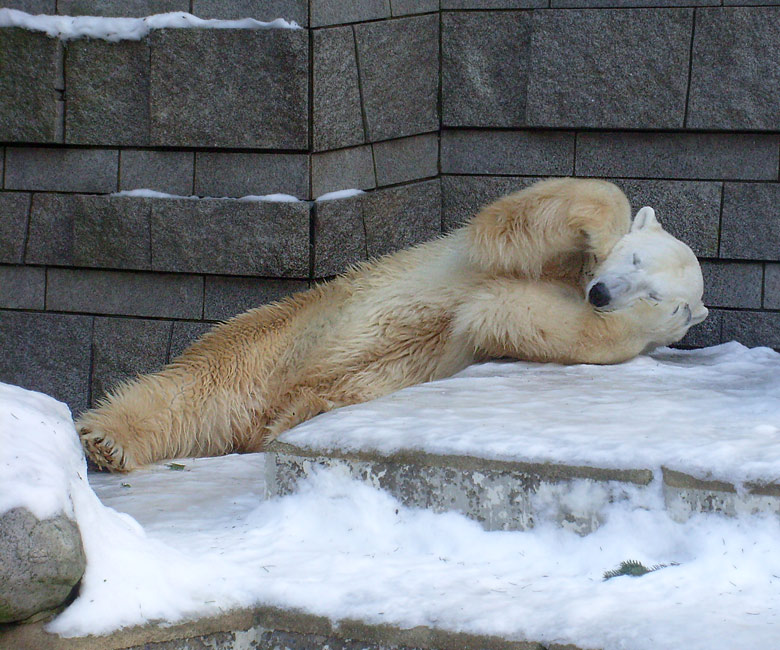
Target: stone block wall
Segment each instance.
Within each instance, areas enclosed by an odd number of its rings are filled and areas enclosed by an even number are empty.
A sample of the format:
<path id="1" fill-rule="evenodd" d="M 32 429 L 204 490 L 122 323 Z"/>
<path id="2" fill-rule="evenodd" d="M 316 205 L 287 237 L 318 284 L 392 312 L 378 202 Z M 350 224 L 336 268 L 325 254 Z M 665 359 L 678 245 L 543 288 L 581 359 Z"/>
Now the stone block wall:
<path id="1" fill-rule="evenodd" d="M 780 6 L 718 6 L 719 0 L 676 0 L 664 8 L 642 8 L 643 0 L 126 0 L 0 0 L 0 6 L 47 14 L 133 16 L 185 10 L 204 18 L 285 18 L 301 25 L 299 30 L 175 29 L 154 31 L 142 41 L 60 40 L 12 27 L 0 30 L 0 380 L 48 392 L 80 412 L 121 379 L 162 366 L 214 323 L 337 274 L 353 263 L 429 239 L 456 227 L 488 201 L 547 176 L 593 176 L 616 181 L 637 207 L 653 205 L 668 228 L 691 244 L 702 260 L 712 317 L 684 343 L 706 345 L 736 338 L 750 345 L 780 345 Z M 350 187 L 366 191 L 351 198 L 316 201 L 321 195 Z M 290 194 L 297 202 L 238 200 L 271 194 Z M 115 195 L 144 187 L 173 197 Z"/>

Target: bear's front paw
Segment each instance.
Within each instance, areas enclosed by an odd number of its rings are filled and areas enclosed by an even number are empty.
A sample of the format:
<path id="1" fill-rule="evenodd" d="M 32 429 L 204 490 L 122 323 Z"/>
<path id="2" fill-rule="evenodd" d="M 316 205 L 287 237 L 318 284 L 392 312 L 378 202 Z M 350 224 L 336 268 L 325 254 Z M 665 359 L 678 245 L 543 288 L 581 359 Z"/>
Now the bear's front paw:
<path id="1" fill-rule="evenodd" d="M 692 324 L 692 311 L 688 302 L 676 300 L 678 301 L 663 301 L 650 306 L 649 308 L 653 318 L 648 319 L 652 342 L 658 345 L 668 345 L 682 339 Z"/>
<path id="2" fill-rule="evenodd" d="M 82 426 L 79 430 L 80 439 L 88 461 L 99 469 L 117 472 L 129 472 L 133 467 L 133 463 L 124 449 L 109 436 L 101 432 L 94 432 Z"/>

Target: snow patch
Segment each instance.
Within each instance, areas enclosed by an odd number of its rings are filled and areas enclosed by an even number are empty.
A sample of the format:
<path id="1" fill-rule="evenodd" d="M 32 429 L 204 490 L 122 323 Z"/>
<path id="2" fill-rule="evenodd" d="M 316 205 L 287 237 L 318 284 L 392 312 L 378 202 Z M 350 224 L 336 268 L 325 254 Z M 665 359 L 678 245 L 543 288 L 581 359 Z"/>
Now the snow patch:
<path id="1" fill-rule="evenodd" d="M 231 200 L 245 202 L 299 202 L 300 200 L 294 196 L 286 194 L 279 193 L 264 195 L 248 195 L 241 197 L 202 197 L 195 195 L 186 196 L 170 194 L 149 189 L 135 189 L 133 190 L 125 190 L 111 194 L 110 196 L 121 197 L 153 198 L 166 199 L 191 200 Z"/>
<path id="2" fill-rule="evenodd" d="M 366 193 L 364 191 L 357 189 L 344 189 L 326 193 L 319 196 L 314 200 L 319 201 L 326 201 L 347 198 Z"/>
<path id="3" fill-rule="evenodd" d="M 279 18 L 268 23 L 249 18 L 234 20 L 202 19 L 185 12 L 173 12 L 153 15 L 142 18 L 44 15 L 33 15 L 19 10 L 4 8 L 0 10 L 0 27 L 20 27 L 31 31 L 42 32 L 62 40 L 70 40 L 86 37 L 115 42 L 123 40 L 140 40 L 146 37 L 151 30 L 175 28 L 225 29 L 301 29 L 297 23 Z"/>

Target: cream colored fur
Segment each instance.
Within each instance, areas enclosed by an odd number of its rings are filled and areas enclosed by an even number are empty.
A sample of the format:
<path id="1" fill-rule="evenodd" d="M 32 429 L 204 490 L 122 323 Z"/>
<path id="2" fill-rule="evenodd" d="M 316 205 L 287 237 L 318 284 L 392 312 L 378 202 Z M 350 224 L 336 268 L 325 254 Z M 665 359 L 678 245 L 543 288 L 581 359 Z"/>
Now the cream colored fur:
<path id="1" fill-rule="evenodd" d="M 164 458 L 223 454 L 233 451 L 257 451 L 281 432 L 319 413 L 341 406 L 365 401 L 417 383 L 449 376 L 476 360 L 504 356 L 536 361 L 614 363 L 634 357 L 647 347 L 677 340 L 686 330 L 678 301 L 651 303 L 641 300 L 624 310 L 600 314 L 584 300 L 584 289 L 598 260 L 603 260 L 630 226 L 630 207 L 623 193 L 612 184 L 597 180 L 557 179 L 539 183 L 487 206 L 469 224 L 445 237 L 362 265 L 332 281 L 274 304 L 252 310 L 214 328 L 162 371 L 124 383 L 77 422 L 87 455 L 96 465 L 123 472 Z"/>

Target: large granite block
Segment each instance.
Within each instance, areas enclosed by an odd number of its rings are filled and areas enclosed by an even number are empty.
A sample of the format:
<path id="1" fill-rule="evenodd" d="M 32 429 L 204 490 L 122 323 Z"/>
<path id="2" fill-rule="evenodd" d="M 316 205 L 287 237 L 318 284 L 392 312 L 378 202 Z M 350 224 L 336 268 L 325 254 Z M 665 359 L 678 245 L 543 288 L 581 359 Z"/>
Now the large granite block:
<path id="1" fill-rule="evenodd" d="M 394 184 L 436 176 L 438 171 L 439 138 L 437 133 L 423 135 L 382 142 L 373 143 L 373 151 L 378 186 Z"/>
<path id="2" fill-rule="evenodd" d="M 552 127 L 635 128 L 680 128 L 684 119 L 693 13 L 690 9 L 652 10 L 619 9 L 596 11 L 561 11 L 539 12 L 535 17 L 529 57 L 531 62 L 528 79 L 526 118 L 529 125 Z"/>
<path id="3" fill-rule="evenodd" d="M 24 260 L 27 264 L 41 264 L 67 266 L 74 265 L 73 248 L 73 223 L 82 208 L 79 195 L 49 194 L 35 193 L 32 197 L 29 224 L 29 231 Z"/>
<path id="4" fill-rule="evenodd" d="M 11 309 L 28 309 L 43 310 L 45 306 L 45 271 L 42 267 L 22 266 L 0 266 L 0 308 Z"/>
<path id="5" fill-rule="evenodd" d="M 309 189 L 309 164 L 307 156 L 302 154 L 264 154 L 242 153 L 199 152 L 196 155 L 195 194 L 199 196 L 222 197 L 241 197 L 249 195 L 264 195 L 278 193 L 288 194 L 300 199 L 307 197 Z"/>
<path id="6" fill-rule="evenodd" d="M 780 349 L 780 312 L 736 311 L 723 311 L 722 339 L 724 342 L 735 340 L 749 347 L 762 346 L 767 346 Z"/>
<path id="7" fill-rule="evenodd" d="M 144 17 L 154 14 L 178 11 L 188 12 L 190 8 L 190 0 L 57 0 L 57 13 L 65 15 L 78 16 L 105 16 Z"/>
<path id="8" fill-rule="evenodd" d="M 98 39 L 79 39 L 69 44 L 66 50 L 66 101 L 65 142 L 72 144 L 115 145 L 147 145 L 149 141 L 149 41 L 123 41 L 112 43 Z"/>
<path id="9" fill-rule="evenodd" d="M 575 137 L 573 132 L 554 132 L 466 130 L 443 130 L 441 136 L 441 172 L 447 174 L 498 174 L 531 175 L 570 175 L 574 166 Z"/>
<path id="10" fill-rule="evenodd" d="M 27 12 L 34 15 L 43 14 L 52 14 L 56 13 L 56 0 L 0 0 L 0 8 L 9 8 Z"/>
<path id="11" fill-rule="evenodd" d="M 441 9 L 512 9 L 539 8 L 548 6 L 547 0 L 441 0 Z"/>
<path id="12" fill-rule="evenodd" d="M 92 317 L 87 316 L 5 311 L 0 311 L 0 349 L 4 350 L 0 357 L 0 381 L 46 393 L 61 401 L 66 402 L 75 414 L 87 408 L 88 403 Z"/>
<path id="13" fill-rule="evenodd" d="M 619 179 L 610 179 L 623 189 L 631 203 L 634 215 L 643 206 L 650 206 L 655 209 L 658 217 L 666 230 L 689 245 L 697 256 L 717 257 L 718 251 L 720 208 L 722 187 L 722 183 L 703 181 L 629 180 Z"/>
<path id="14" fill-rule="evenodd" d="M 138 375 L 153 372 L 160 369 L 166 362 L 173 324 L 170 321 L 96 317 L 92 339 L 93 351 L 93 370 L 91 384 L 93 403 L 122 381 L 134 378 Z"/>
<path id="15" fill-rule="evenodd" d="M 763 307 L 769 309 L 775 309 L 780 310 L 780 264 L 766 264 L 765 267 L 763 300 Z"/>
<path id="16" fill-rule="evenodd" d="M 304 149 L 308 147 L 308 37 L 305 30 L 270 29 L 265 30 L 221 29 L 172 29 L 151 32 L 151 144 L 163 146 L 236 147 Z"/>
<path id="17" fill-rule="evenodd" d="M 319 151 L 361 144 L 365 141 L 354 34 L 351 26 L 312 31 L 313 53 L 313 149 Z"/>
<path id="18" fill-rule="evenodd" d="M 312 198 L 318 197 L 324 194 L 345 189 L 360 189 L 364 190 L 376 187 L 375 171 L 371 145 L 362 146 L 314 154 L 311 158 Z"/>
<path id="19" fill-rule="evenodd" d="M 436 130 L 439 126 L 438 108 L 439 26 L 438 15 L 427 15 L 361 24 L 355 27 L 363 104 L 369 141 L 382 140 Z"/>
<path id="20" fill-rule="evenodd" d="M 598 176 L 683 179 L 773 180 L 777 178 L 779 149 L 777 138 L 773 136 L 748 134 L 644 133 L 578 133 L 577 145 L 576 176 Z"/>
<path id="21" fill-rule="evenodd" d="M 724 258 L 766 260 L 780 261 L 780 188 L 780 184 L 727 183 L 724 188 L 720 256 Z"/>
<path id="22" fill-rule="evenodd" d="M 7 147 L 5 169 L 5 189 L 69 192 L 105 193 L 115 191 L 117 186 L 118 170 L 118 151 L 105 149 L 74 149 L 19 147 Z"/>
<path id="23" fill-rule="evenodd" d="M 124 149 L 120 153 L 119 190 L 150 189 L 176 195 L 190 196 L 193 192 L 194 164 L 195 153 L 180 151 L 156 151 Z"/>
<path id="24" fill-rule="evenodd" d="M 353 265 L 367 259 L 366 232 L 363 217 L 364 194 L 348 198 L 317 202 L 315 207 L 314 262 L 314 277 L 321 278 L 337 275 Z"/>
<path id="25" fill-rule="evenodd" d="M 151 200 L 142 198 L 83 195 L 78 197 L 79 207 L 73 218 L 73 264 L 77 266 L 125 269 L 147 270 L 151 268 L 150 221 Z"/>
<path id="26" fill-rule="evenodd" d="M 150 248 L 149 225 L 150 200 L 141 198 L 83 195 L 34 194 L 25 262 L 61 266 L 76 266 L 135 269 L 150 269 Z"/>
<path id="27" fill-rule="evenodd" d="M 205 283 L 204 319 L 218 321 L 226 320 L 250 309 L 269 303 L 277 301 L 291 294 L 301 291 L 305 291 L 308 287 L 308 281 L 277 279 L 243 278 L 212 276 L 206 276 Z"/>
<path id="28" fill-rule="evenodd" d="M 529 57 L 532 18 L 529 12 L 468 12 L 446 13 L 442 14 L 442 123 L 447 126 L 524 126 L 525 120 L 528 69 L 535 64 Z"/>
<path id="29" fill-rule="evenodd" d="M 61 141 L 62 135 L 60 96 L 58 90 L 61 86 L 62 66 L 62 47 L 58 40 L 49 38 L 45 34 L 32 32 L 18 28 L 1 28 L 0 33 L 0 120 L 0 141 L 15 142 L 34 142 L 47 143 Z"/>
<path id="30" fill-rule="evenodd" d="M 23 261 L 25 241 L 30 207 L 30 195 L 25 193 L 0 193 L 0 263 L 19 263 Z"/>
<path id="31" fill-rule="evenodd" d="M 391 6 L 391 10 L 393 17 L 423 13 L 434 12 L 439 10 L 439 0 L 390 0 Z"/>
<path id="32" fill-rule="evenodd" d="M 362 205 L 366 236 L 366 249 L 369 257 L 376 257 L 402 249 L 437 237 L 441 231 L 441 198 L 440 183 L 437 179 L 414 184 L 372 192 L 364 197 Z"/>
<path id="33" fill-rule="evenodd" d="M 390 17 L 391 13 L 389 0 L 310 0 L 311 27 L 316 27 L 380 19 Z"/>
<path id="34" fill-rule="evenodd" d="M 442 229 L 446 232 L 463 225 L 483 207 L 505 195 L 521 190 L 539 179 L 530 177 L 463 176 L 447 175 L 441 178 L 442 204 Z"/>
<path id="35" fill-rule="evenodd" d="M 701 266 L 704 279 L 704 303 L 709 306 L 736 308 L 762 308 L 762 289 L 763 271 L 761 263 L 743 263 L 708 261 L 702 261 Z"/>
<path id="36" fill-rule="evenodd" d="M 662 8 L 704 6 L 716 6 L 720 4 L 720 0 L 551 0 L 551 8 L 630 8 L 647 7 Z"/>
<path id="37" fill-rule="evenodd" d="M 697 11 L 687 126 L 695 128 L 768 130 L 777 131 L 780 126 L 780 7 L 736 7 L 705 9 Z"/>
<path id="38" fill-rule="evenodd" d="M 269 202 L 243 202 L 231 200 L 166 200 L 155 201 L 152 210 L 152 269 L 161 271 L 307 278 L 309 270 L 309 205 L 304 202 L 273 203 Z"/>
<path id="39" fill-rule="evenodd" d="M 51 310 L 82 312 L 98 314 L 172 318 L 200 318 L 202 313 L 203 281 L 201 277 L 178 274 L 138 273 L 110 271 L 58 269 L 47 269 L 46 307 Z"/>
<path id="40" fill-rule="evenodd" d="M 248 17 L 267 22 L 280 18 L 290 21 L 294 21 L 299 25 L 304 27 L 308 25 L 308 0 L 192 0 L 192 12 L 199 17 L 206 19 L 214 18 L 221 19 L 239 19 Z"/>

